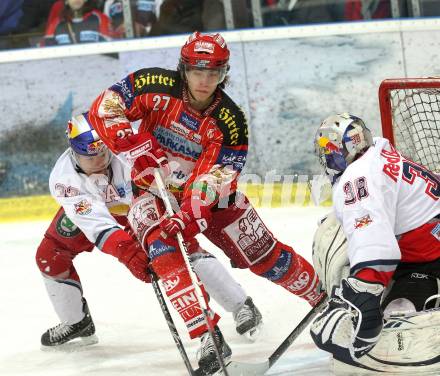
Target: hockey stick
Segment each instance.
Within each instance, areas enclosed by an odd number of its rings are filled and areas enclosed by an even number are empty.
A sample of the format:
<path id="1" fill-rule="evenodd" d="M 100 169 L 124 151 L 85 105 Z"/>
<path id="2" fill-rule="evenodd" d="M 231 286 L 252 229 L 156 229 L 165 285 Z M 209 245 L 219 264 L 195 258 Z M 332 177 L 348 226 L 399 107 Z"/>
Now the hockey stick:
<path id="1" fill-rule="evenodd" d="M 215 353 L 220 365 L 221 370 L 224 376 L 230 376 L 227 370 L 223 359 L 221 355 L 221 351 L 215 338 L 214 329 L 212 322 L 209 316 L 209 310 L 199 284 L 194 270 L 189 260 L 189 254 L 182 235 L 179 231 L 176 235 L 178 242 L 184 261 L 192 282 L 197 299 L 205 317 L 207 325 L 208 331 L 213 341 Z M 154 169 L 154 175 L 155 181 L 161 198 L 165 206 L 166 211 L 169 216 L 173 216 L 174 212 L 172 207 L 159 169 Z"/>
<path id="2" fill-rule="evenodd" d="M 273 353 L 269 357 L 265 362 L 259 363 L 244 363 L 231 361 L 227 366 L 230 376 L 261 376 L 265 374 L 278 360 L 292 344 L 296 339 L 324 307 L 327 302 L 327 295 L 324 295 L 322 299 L 318 302 L 292 331 Z"/>
<path id="3" fill-rule="evenodd" d="M 180 354 L 190 375 L 193 376 L 197 375 L 197 371 L 194 370 L 191 364 L 187 355 L 179 334 L 169 311 L 161 290 L 159 284 L 157 275 L 150 269 L 148 269 L 148 272 L 151 276 L 152 283 L 155 294 L 158 301 L 163 314 L 165 318 L 169 329 Z"/>

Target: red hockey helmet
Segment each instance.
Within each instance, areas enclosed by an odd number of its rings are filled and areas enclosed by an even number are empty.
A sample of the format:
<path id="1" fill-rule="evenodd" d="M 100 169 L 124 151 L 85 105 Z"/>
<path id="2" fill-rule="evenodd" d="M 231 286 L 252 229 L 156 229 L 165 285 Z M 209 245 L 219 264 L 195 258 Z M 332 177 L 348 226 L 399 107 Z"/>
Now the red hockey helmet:
<path id="1" fill-rule="evenodd" d="M 212 69 L 219 68 L 228 68 L 228 65 L 230 53 L 225 41 L 222 36 L 218 33 L 214 35 L 208 35 L 210 34 L 203 35 L 196 31 L 190 36 L 181 50 L 180 63 L 183 65 L 198 68 Z"/>

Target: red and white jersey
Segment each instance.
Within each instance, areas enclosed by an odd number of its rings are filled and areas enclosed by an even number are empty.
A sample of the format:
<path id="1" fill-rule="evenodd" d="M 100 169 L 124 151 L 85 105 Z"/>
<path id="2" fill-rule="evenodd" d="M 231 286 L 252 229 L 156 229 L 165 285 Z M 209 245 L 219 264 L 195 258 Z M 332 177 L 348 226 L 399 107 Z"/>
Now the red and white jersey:
<path id="1" fill-rule="evenodd" d="M 248 130 L 245 116 L 241 109 L 220 89 L 216 90 L 212 104 L 202 112 L 194 110 L 189 104 L 189 94 L 179 72 L 157 68 L 148 68 L 134 72 L 102 93 L 93 103 L 89 112 L 89 120 L 103 141 L 114 153 L 119 153 L 118 140 L 133 133 L 131 122 L 140 120 L 139 133 L 146 132 L 152 134 L 166 153 L 172 172 L 166 182 L 170 190 L 180 199 L 190 197 L 193 189 L 200 189 L 195 182 L 202 183 L 204 192 L 216 192 L 218 196 L 225 196 L 232 193 L 236 189 L 237 179 L 246 161 L 248 145 Z M 199 180 L 203 176 L 203 181 Z"/>
<path id="2" fill-rule="evenodd" d="M 333 188 L 333 203 L 336 216 L 342 225 L 348 240 L 348 253 L 352 275 L 365 268 L 372 269 L 379 273 L 392 274 L 402 258 L 401 250 L 398 240 L 402 235 L 420 227 L 440 214 L 440 182 L 434 173 L 404 157 L 384 138 L 374 138 L 374 145 L 360 158 L 348 166 Z M 435 239 L 436 234 L 432 233 L 434 244 L 437 244 L 437 251 L 440 251 L 440 239 Z"/>
<path id="3" fill-rule="evenodd" d="M 74 162 L 68 149 L 58 159 L 50 175 L 49 186 L 51 194 L 59 204 L 63 207 L 68 218 L 86 235 L 87 239 L 99 247 L 114 230 L 120 228 L 117 220 L 118 216 L 125 217 L 128 211 L 129 205 L 132 200 L 132 190 L 130 180 L 130 168 L 122 156 L 113 157 L 109 169 L 109 177 L 102 174 L 95 174 L 88 176 L 79 169 Z"/>

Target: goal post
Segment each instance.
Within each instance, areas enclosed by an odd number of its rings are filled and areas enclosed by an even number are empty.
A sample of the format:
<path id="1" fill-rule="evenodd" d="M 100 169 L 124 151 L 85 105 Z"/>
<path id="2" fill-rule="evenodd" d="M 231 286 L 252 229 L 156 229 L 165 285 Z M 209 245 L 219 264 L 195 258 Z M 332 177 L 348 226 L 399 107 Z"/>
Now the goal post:
<path id="1" fill-rule="evenodd" d="M 383 136 L 388 139 L 403 155 L 435 172 L 440 173 L 440 77 L 438 78 L 409 78 L 387 79 L 382 82 L 379 88 L 379 102 Z"/>

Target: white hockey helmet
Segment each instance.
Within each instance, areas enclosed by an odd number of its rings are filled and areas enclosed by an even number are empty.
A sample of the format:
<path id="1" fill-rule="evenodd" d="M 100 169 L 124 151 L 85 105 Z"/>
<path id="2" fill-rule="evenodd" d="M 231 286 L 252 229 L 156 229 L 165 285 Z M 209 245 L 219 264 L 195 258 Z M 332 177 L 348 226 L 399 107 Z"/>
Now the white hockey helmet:
<path id="1" fill-rule="evenodd" d="M 88 111 L 79 115 L 74 116 L 68 123 L 66 133 L 70 147 L 72 156 L 77 165 L 86 173 L 93 173 L 104 170 L 110 164 L 112 155 L 97 133 L 93 128 L 88 119 Z"/>
<path id="2" fill-rule="evenodd" d="M 346 113 L 333 115 L 325 119 L 321 124 L 315 136 L 315 153 L 319 158 L 320 162 L 326 173 L 330 177 L 332 181 L 341 174 L 347 167 L 351 163 L 365 152 L 373 143 L 371 132 L 360 118 Z"/>

